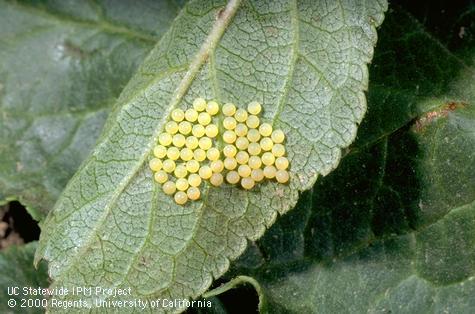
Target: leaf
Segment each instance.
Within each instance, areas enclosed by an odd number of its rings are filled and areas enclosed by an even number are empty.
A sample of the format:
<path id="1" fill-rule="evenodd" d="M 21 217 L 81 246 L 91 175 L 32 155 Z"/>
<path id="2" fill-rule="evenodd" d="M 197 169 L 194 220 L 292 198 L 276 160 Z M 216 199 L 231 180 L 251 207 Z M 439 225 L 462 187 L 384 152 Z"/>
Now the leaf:
<path id="1" fill-rule="evenodd" d="M 371 59 L 376 37 L 375 27 L 381 23 L 386 5 L 384 1 L 350 2 L 327 6 L 318 1 L 245 1 L 241 4 L 233 0 L 226 5 L 197 1 L 188 3 L 121 95 L 93 154 L 69 183 L 54 209 L 44 223 L 36 260 L 43 258 L 49 261 L 49 270 L 55 286 L 92 284 L 108 287 L 131 287 L 134 293 L 131 297 L 184 299 L 198 297 L 209 287 L 213 279 L 222 275 L 229 268 L 229 263 L 243 252 L 248 240 L 257 240 L 274 221 L 278 213 L 284 214 L 296 203 L 299 191 L 310 188 L 319 174 L 326 174 L 338 165 L 342 148 L 350 144 L 365 110 L 364 90 L 367 84 L 367 64 Z M 231 101 L 242 107 L 252 100 L 263 102 L 264 116 L 287 133 L 292 176 L 290 186 L 267 183 L 247 192 L 235 187 L 212 188 L 206 185 L 203 199 L 180 207 L 154 183 L 147 165 L 151 150 L 172 109 L 176 107 L 187 108 L 198 95 L 224 103 Z"/>
<path id="2" fill-rule="evenodd" d="M 7 294 L 8 288 L 19 287 L 21 290 L 24 287 L 41 288 L 48 288 L 48 280 L 46 264 L 41 264 L 38 270 L 34 268 L 33 263 L 34 253 L 37 247 L 37 242 L 31 242 L 27 244 L 19 246 L 11 246 L 4 250 L 0 251 L 0 284 L 2 288 L 0 295 L 0 311 L 3 313 L 42 313 L 45 311 L 41 308 L 21 307 L 21 299 L 35 299 L 35 297 L 29 296 L 26 297 L 22 295 L 22 291 L 16 296 Z M 6 304 L 11 299 L 15 300 L 17 305 L 11 308 Z"/>
<path id="3" fill-rule="evenodd" d="M 369 89 L 369 112 L 391 112 L 397 123 L 387 125 L 382 118 L 369 115 L 360 129 L 366 130 L 346 156 L 337 170 L 317 183 L 312 191 L 303 194 L 296 209 L 277 222 L 257 244 L 249 249 L 235 265 L 228 278 L 238 275 L 251 276 L 259 283 L 270 312 L 301 313 L 443 313 L 472 313 L 475 309 L 473 295 L 475 289 L 475 124 L 474 69 L 435 40 L 413 17 L 397 8 L 388 15 L 379 35 L 383 39 L 375 53 L 375 60 L 370 73 L 376 80 L 371 82 Z M 376 75 L 385 68 L 395 67 L 399 68 L 389 76 Z M 410 67 L 394 56 L 400 56 L 402 51 L 408 52 L 404 59 L 413 62 Z M 469 40 L 461 51 L 471 47 L 473 59 L 475 45 Z M 384 85 L 387 98 L 378 98 Z M 411 83 L 423 87 L 410 92 Z M 434 85 L 434 96 L 429 96 L 430 84 Z M 430 73 L 434 73 L 430 82 L 425 77 Z M 423 112 L 413 119 L 412 112 Z"/>
<path id="4" fill-rule="evenodd" d="M 18 198 L 27 207 L 34 218 L 41 220 L 51 208 L 71 176 L 92 149 L 105 121 L 111 106 L 140 63 L 170 23 L 177 9 L 166 2 L 140 1 L 121 1 L 120 4 L 104 1 L 95 4 L 91 1 L 60 2 L 6 1 L 1 0 L 0 6 L 0 204 Z M 125 4 L 134 9 L 124 10 Z"/>

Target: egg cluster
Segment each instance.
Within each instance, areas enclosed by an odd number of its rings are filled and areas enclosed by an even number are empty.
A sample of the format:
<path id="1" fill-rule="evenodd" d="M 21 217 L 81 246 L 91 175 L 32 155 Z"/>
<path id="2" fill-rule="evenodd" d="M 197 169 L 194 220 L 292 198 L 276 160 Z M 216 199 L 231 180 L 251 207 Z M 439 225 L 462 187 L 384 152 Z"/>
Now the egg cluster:
<path id="1" fill-rule="evenodd" d="M 222 107 L 223 119 L 220 126 L 218 115 L 220 107 L 215 101 L 206 102 L 203 98 L 197 98 L 193 103 L 193 107 L 185 111 L 178 109 L 172 111 L 170 121 L 165 124 L 165 132 L 160 134 L 158 140 L 159 144 L 153 149 L 154 157 L 150 161 L 149 165 L 154 174 L 154 180 L 161 184 L 164 192 L 169 195 L 173 195 L 177 204 L 184 204 L 189 200 L 198 200 L 201 193 L 199 187 L 203 180 L 208 180 L 213 186 L 220 186 L 224 181 L 223 172 L 227 182 L 231 184 L 239 184 L 246 189 L 252 189 L 256 183 L 266 179 L 275 179 L 280 183 L 286 183 L 289 179 L 289 174 L 287 170 L 289 162 L 285 155 L 286 151 L 283 144 L 285 136 L 282 130 L 273 130 L 271 125 L 267 123 L 261 123 L 258 116 L 263 108 L 258 102 L 253 102 L 248 105 L 247 111 L 243 109 L 238 109 L 232 104 L 228 103 Z M 219 134 L 225 147 L 220 151 L 216 146 Z"/>

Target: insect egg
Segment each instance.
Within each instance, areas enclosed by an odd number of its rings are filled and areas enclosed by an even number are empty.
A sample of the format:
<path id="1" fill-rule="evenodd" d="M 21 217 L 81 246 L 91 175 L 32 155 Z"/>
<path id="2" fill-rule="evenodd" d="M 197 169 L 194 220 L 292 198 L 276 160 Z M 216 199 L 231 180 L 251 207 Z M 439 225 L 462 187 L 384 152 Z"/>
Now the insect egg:
<path id="1" fill-rule="evenodd" d="M 241 185 L 243 188 L 248 190 L 253 188 L 255 184 L 255 183 L 253 179 L 249 177 L 246 177 L 241 180 Z"/>
<path id="2" fill-rule="evenodd" d="M 237 151 L 236 147 L 233 145 L 226 145 L 223 150 L 223 154 L 227 157 L 234 157 L 236 155 Z"/>
<path id="3" fill-rule="evenodd" d="M 174 134 L 178 132 L 178 124 L 174 121 L 170 121 L 166 123 L 165 127 L 165 131 L 168 133 L 173 135 Z"/>
<path id="4" fill-rule="evenodd" d="M 262 163 L 261 158 L 257 156 L 252 156 L 249 158 L 248 165 L 249 165 L 251 169 L 259 169 L 261 167 Z"/>
<path id="5" fill-rule="evenodd" d="M 282 130 L 275 130 L 274 132 L 273 130 L 271 137 L 274 143 L 282 143 L 284 141 L 285 137 L 285 136 Z"/>
<path id="6" fill-rule="evenodd" d="M 178 178 L 176 182 L 176 188 L 180 191 L 185 191 L 189 186 L 188 180 L 184 178 Z"/>
<path id="7" fill-rule="evenodd" d="M 175 202 L 180 205 L 183 205 L 187 202 L 188 198 L 188 197 L 186 193 L 182 191 L 178 191 L 174 196 Z"/>
<path id="8" fill-rule="evenodd" d="M 237 162 L 242 165 L 247 163 L 249 159 L 249 155 L 244 151 L 241 151 L 237 153 L 236 157 L 235 157 Z"/>
<path id="9" fill-rule="evenodd" d="M 175 177 L 179 178 L 183 178 L 187 176 L 187 172 L 188 172 L 186 168 L 183 164 L 179 164 L 181 165 L 177 165 L 174 171 L 174 173 Z"/>
<path id="10" fill-rule="evenodd" d="M 217 136 L 218 134 L 218 127 L 214 124 L 210 124 L 206 126 L 205 131 L 206 136 L 213 138 Z"/>
<path id="11" fill-rule="evenodd" d="M 248 112 L 243 109 L 239 108 L 235 113 L 234 116 L 236 120 L 236 121 L 241 122 L 245 122 L 248 117 Z"/>
<path id="12" fill-rule="evenodd" d="M 190 108 L 185 111 L 185 119 L 190 122 L 195 122 L 197 120 L 198 116 L 198 112 L 194 109 Z"/>
<path id="13" fill-rule="evenodd" d="M 198 138 L 197 138 L 194 136 L 189 136 L 188 138 L 187 136 L 185 143 L 186 147 L 190 149 L 194 149 L 198 147 Z"/>
<path id="14" fill-rule="evenodd" d="M 264 178 L 264 173 L 262 169 L 253 169 L 251 172 L 251 177 L 255 182 L 259 182 L 263 180 Z"/>
<path id="15" fill-rule="evenodd" d="M 236 135 L 242 137 L 246 136 L 248 131 L 247 125 L 240 123 L 236 126 L 235 131 Z"/>
<path id="16" fill-rule="evenodd" d="M 262 136 L 266 136 L 266 137 L 271 135 L 272 133 L 272 127 L 271 125 L 267 123 L 262 123 L 259 128 L 259 132 L 260 132 Z"/>
<path id="17" fill-rule="evenodd" d="M 190 187 L 187 191 L 187 197 L 191 200 L 196 200 L 200 198 L 200 190 L 198 188 L 194 187 Z"/>
<path id="18" fill-rule="evenodd" d="M 190 160 L 186 162 L 186 167 L 187 171 L 191 173 L 195 173 L 200 169 L 200 165 L 198 161 L 194 160 Z"/>
<path id="19" fill-rule="evenodd" d="M 288 168 L 289 164 L 289 162 L 287 158 L 283 157 L 278 157 L 275 161 L 275 165 L 278 170 L 284 170 Z"/>
<path id="20" fill-rule="evenodd" d="M 207 151 L 207 158 L 211 161 L 215 161 L 219 159 L 220 155 L 220 153 L 218 149 L 213 147 Z"/>
<path id="21" fill-rule="evenodd" d="M 254 115 L 249 115 L 249 116 L 246 121 L 246 123 L 249 128 L 253 128 L 253 129 L 258 127 L 260 123 L 260 121 L 258 117 Z"/>
<path id="22" fill-rule="evenodd" d="M 203 137 L 199 139 L 199 147 L 204 150 L 208 150 L 212 146 L 212 142 L 210 138 L 206 137 Z"/>
<path id="23" fill-rule="evenodd" d="M 235 158 L 226 157 L 224 161 L 224 167 L 228 170 L 232 170 L 236 168 L 237 166 L 237 162 Z"/>
<path id="24" fill-rule="evenodd" d="M 191 160 L 194 156 L 193 151 L 191 149 L 187 148 L 183 148 L 180 152 L 180 157 L 183 161 L 187 161 Z"/>
<path id="25" fill-rule="evenodd" d="M 197 137 L 198 138 L 202 137 L 205 133 L 205 129 L 202 125 L 196 124 L 192 127 L 192 132 L 193 136 Z"/>
<path id="26" fill-rule="evenodd" d="M 188 135 L 191 131 L 192 130 L 192 126 L 190 122 L 186 121 L 183 121 L 179 123 L 179 132 L 184 135 Z"/>
<path id="27" fill-rule="evenodd" d="M 212 171 L 210 167 L 208 166 L 202 166 L 199 170 L 199 176 L 204 179 L 209 179 L 212 175 Z"/>
<path id="28" fill-rule="evenodd" d="M 220 186 L 223 182 L 223 177 L 221 173 L 213 173 L 211 177 L 210 178 L 210 183 L 215 186 Z"/>
<path id="29" fill-rule="evenodd" d="M 231 144 L 235 142 L 236 138 L 236 133 L 228 130 L 229 131 L 225 131 L 223 135 L 223 141 L 229 144 Z"/>
<path id="30" fill-rule="evenodd" d="M 168 181 L 163 184 L 162 188 L 165 194 L 170 195 L 174 194 L 176 191 L 176 187 L 175 183 L 171 181 Z"/>
<path id="31" fill-rule="evenodd" d="M 252 170 L 251 169 L 248 165 L 240 165 L 238 168 L 238 174 L 242 177 L 249 177 L 251 173 Z"/>
<path id="32" fill-rule="evenodd" d="M 199 148 L 194 151 L 194 158 L 195 160 L 200 162 L 206 159 L 206 152 L 202 149 Z"/>
<path id="33" fill-rule="evenodd" d="M 212 161 L 210 166 L 213 172 L 215 173 L 219 173 L 223 171 L 224 169 L 224 165 L 222 161 L 220 160 Z"/>
<path id="34" fill-rule="evenodd" d="M 202 180 L 200 176 L 197 174 L 191 174 L 188 179 L 189 185 L 193 187 L 197 187 L 201 184 Z"/>
<path id="35" fill-rule="evenodd" d="M 254 128 L 252 129 L 250 129 L 247 134 L 247 137 L 250 142 L 258 142 L 260 140 L 261 136 L 258 130 Z"/>
<path id="36" fill-rule="evenodd" d="M 165 146 L 161 145 L 158 145 L 154 147 L 154 151 L 153 152 L 155 157 L 160 158 L 164 158 L 166 156 L 167 150 Z"/>
<path id="37" fill-rule="evenodd" d="M 264 165 L 269 166 L 273 164 L 274 164 L 275 159 L 274 155 L 271 154 L 273 153 L 267 152 L 263 154 L 261 158 Z"/>
<path id="38" fill-rule="evenodd" d="M 222 111 L 225 116 L 233 116 L 235 113 L 236 112 L 236 108 L 234 104 L 230 103 L 227 103 L 223 106 Z"/>
<path id="39" fill-rule="evenodd" d="M 171 160 L 176 160 L 178 159 L 180 155 L 180 151 L 175 147 L 169 147 L 167 151 L 167 157 Z"/>
<path id="40" fill-rule="evenodd" d="M 249 142 L 247 138 L 245 137 L 240 137 L 236 139 L 236 147 L 241 150 L 246 150 L 248 148 L 249 144 Z"/>
<path id="41" fill-rule="evenodd" d="M 214 101 L 210 101 L 206 106 L 206 112 L 211 115 L 216 115 L 219 111 L 219 107 L 218 103 Z"/>
<path id="42" fill-rule="evenodd" d="M 180 148 L 184 146 L 185 144 L 186 139 L 185 138 L 182 134 L 175 134 L 173 137 L 172 142 L 174 146 Z"/>
<path id="43" fill-rule="evenodd" d="M 277 171 L 275 167 L 273 166 L 265 166 L 263 172 L 265 177 L 269 179 L 271 179 L 275 177 Z"/>
<path id="44" fill-rule="evenodd" d="M 170 173 L 174 171 L 175 167 L 176 166 L 174 161 L 170 159 L 166 159 L 168 160 L 163 161 L 162 166 L 163 170 L 168 173 Z"/>
<path id="45" fill-rule="evenodd" d="M 239 182 L 240 178 L 239 174 L 235 171 L 229 171 L 226 176 L 226 178 L 227 182 L 231 184 L 235 184 Z"/>
<path id="46" fill-rule="evenodd" d="M 162 184 L 168 180 L 168 175 L 165 171 L 161 170 L 159 171 L 158 171 L 154 174 L 154 178 L 158 183 L 162 183 Z"/>
<path id="47" fill-rule="evenodd" d="M 272 149 L 273 145 L 273 143 L 271 139 L 267 137 L 265 137 L 260 141 L 260 145 L 262 149 L 262 150 L 266 151 L 270 151 Z"/>
<path id="48" fill-rule="evenodd" d="M 179 109 L 174 109 L 171 114 L 172 119 L 177 122 L 179 122 L 183 120 L 184 118 L 184 114 L 183 110 Z"/>
<path id="49" fill-rule="evenodd" d="M 159 136 L 159 143 L 164 146 L 169 146 L 172 142 L 172 136 L 170 134 L 166 133 L 161 133 Z"/>
<path id="50" fill-rule="evenodd" d="M 285 153 L 285 147 L 281 144 L 275 144 L 272 148 L 272 153 L 273 153 L 275 157 L 280 157 L 284 155 Z"/>
<path id="51" fill-rule="evenodd" d="M 202 98 L 196 98 L 193 103 L 193 107 L 196 111 L 200 112 L 205 110 L 206 106 L 206 101 Z"/>
<path id="52" fill-rule="evenodd" d="M 232 117 L 226 117 L 223 121 L 223 125 L 225 129 L 229 130 L 233 130 L 236 126 L 236 120 Z"/>
<path id="53" fill-rule="evenodd" d="M 260 113 L 262 108 L 260 103 L 256 101 L 252 101 L 254 102 L 249 103 L 247 108 L 248 112 L 254 115 L 256 115 Z"/>
<path id="54" fill-rule="evenodd" d="M 200 124 L 204 126 L 208 125 L 211 121 L 211 117 L 208 113 L 204 112 L 201 112 L 198 116 L 198 121 Z"/>
<path id="55" fill-rule="evenodd" d="M 248 150 L 249 154 L 255 156 L 260 154 L 261 150 L 261 146 L 257 143 L 250 143 L 247 150 Z"/>
<path id="56" fill-rule="evenodd" d="M 162 169 L 162 164 L 161 160 L 157 158 L 150 159 L 149 166 L 152 171 L 158 171 Z"/>
<path id="57" fill-rule="evenodd" d="M 287 171 L 283 170 L 278 170 L 275 175 L 276 179 L 279 183 L 286 183 L 289 179 L 289 173 Z"/>

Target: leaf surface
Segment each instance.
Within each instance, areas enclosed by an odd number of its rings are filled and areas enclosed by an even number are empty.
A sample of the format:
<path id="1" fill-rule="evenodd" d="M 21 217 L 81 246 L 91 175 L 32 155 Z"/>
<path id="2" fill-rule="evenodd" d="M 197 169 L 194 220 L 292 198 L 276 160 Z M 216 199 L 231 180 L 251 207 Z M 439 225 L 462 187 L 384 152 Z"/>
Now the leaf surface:
<path id="1" fill-rule="evenodd" d="M 385 1 L 369 1 L 363 5 L 355 0 L 328 4 L 318 1 L 233 1 L 228 2 L 195 1 L 186 5 L 172 26 L 146 60 L 122 94 L 92 155 L 70 182 L 43 227 L 37 259 L 44 258 L 49 261 L 50 273 L 55 285 L 97 285 L 107 287 L 131 287 L 135 297 L 180 299 L 199 296 L 220 276 L 228 269 L 229 263 L 244 251 L 248 239 L 256 241 L 274 221 L 278 213 L 284 213 L 295 205 L 300 191 L 310 188 L 319 174 L 327 174 L 338 165 L 342 149 L 352 142 L 365 111 L 365 90 L 368 82 L 367 63 L 371 60 L 376 38 L 376 27 L 382 22 L 386 5 Z M 287 134 L 288 155 L 291 162 L 291 181 L 288 186 L 267 182 L 248 192 L 232 186 L 216 188 L 205 185 L 202 200 L 179 206 L 154 183 L 148 165 L 151 151 L 172 109 L 189 107 L 198 95 L 221 103 L 233 102 L 242 108 L 255 99 L 264 106 L 264 117 Z"/>
<path id="2" fill-rule="evenodd" d="M 4 250 L 0 251 L 0 284 L 2 288 L 0 291 L 0 311 L 3 313 L 44 313 L 43 308 L 31 307 L 21 307 L 21 299 L 28 299 L 35 300 L 36 296 L 23 296 L 23 290 L 19 291 L 20 295 L 8 295 L 8 288 L 19 287 L 20 289 L 32 287 L 34 289 L 39 287 L 44 288 L 48 288 L 48 279 L 46 265 L 42 263 L 38 269 L 34 269 L 33 262 L 34 254 L 37 247 L 37 242 L 32 242 L 25 245 L 11 246 Z M 16 301 L 16 306 L 10 308 L 7 302 L 12 299 Z"/>
<path id="3" fill-rule="evenodd" d="M 0 8 L 0 202 L 16 199 L 20 200 L 37 221 L 42 219 L 51 208 L 71 176 L 90 152 L 100 132 L 111 107 L 126 83 L 174 17 L 178 9 L 174 6 L 165 2 L 141 1 L 122 1 L 118 4 L 107 1 L 94 2 L 80 1 L 73 2 L 51 1 L 2 1 Z M 123 10 L 125 5 L 132 6 L 131 10 Z"/>
<path id="4" fill-rule="evenodd" d="M 474 312 L 475 272 L 475 94 L 473 59 L 475 48 L 474 41 L 469 38 L 459 50 L 450 51 L 411 16 L 396 7 L 389 15 L 379 34 L 381 38 L 370 73 L 373 79 L 369 88 L 369 113 L 360 129 L 362 133 L 337 170 L 317 183 L 311 192 L 303 194 L 296 209 L 277 222 L 259 242 L 245 253 L 229 276 L 244 275 L 253 277 L 259 284 L 269 312 L 288 313 L 468 313 Z M 473 27 L 465 30 L 471 35 Z"/>

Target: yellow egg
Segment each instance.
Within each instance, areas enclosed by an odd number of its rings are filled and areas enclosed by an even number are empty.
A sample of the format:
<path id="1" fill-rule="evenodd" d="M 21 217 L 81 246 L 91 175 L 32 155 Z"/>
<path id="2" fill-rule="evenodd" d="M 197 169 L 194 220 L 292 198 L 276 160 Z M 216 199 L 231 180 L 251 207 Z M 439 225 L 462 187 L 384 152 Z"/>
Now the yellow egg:
<path id="1" fill-rule="evenodd" d="M 188 135 L 192 130 L 192 126 L 190 122 L 186 121 L 183 121 L 179 123 L 179 132 L 184 135 Z"/>
<path id="2" fill-rule="evenodd" d="M 174 194 L 176 191 L 176 187 L 175 183 L 171 181 L 168 181 L 164 183 L 162 188 L 165 194 L 170 195 Z"/>
<path id="3" fill-rule="evenodd" d="M 257 156 L 252 156 L 249 158 L 248 165 L 249 165 L 251 169 L 259 169 L 261 167 L 262 163 L 261 158 Z"/>
<path id="4" fill-rule="evenodd" d="M 213 138 L 217 136 L 219 131 L 217 126 L 214 124 L 210 124 L 206 126 L 205 131 L 206 136 Z"/>
<path id="5" fill-rule="evenodd" d="M 215 186 L 220 186 L 223 182 L 223 175 L 220 173 L 213 173 L 211 177 L 210 178 L 210 183 Z"/>
<path id="6" fill-rule="evenodd" d="M 208 125 L 211 121 L 211 117 L 208 113 L 204 112 L 201 112 L 198 116 L 198 121 L 200 124 L 204 126 Z"/>
<path id="7" fill-rule="evenodd" d="M 226 117 L 223 121 L 223 127 L 228 130 L 232 130 L 235 129 L 237 123 L 235 119 L 232 117 Z"/>
<path id="8" fill-rule="evenodd" d="M 246 177 L 241 180 L 241 185 L 243 188 L 248 190 L 253 188 L 255 185 L 255 183 L 253 179 L 249 177 Z"/>
<path id="9" fill-rule="evenodd" d="M 187 176 L 188 172 L 185 166 L 186 165 L 180 164 L 178 165 L 177 165 L 174 171 L 174 173 L 175 177 L 179 178 L 183 178 Z"/>
<path id="10" fill-rule="evenodd" d="M 271 154 L 273 153 L 267 152 L 263 154 L 261 158 L 264 165 L 269 166 L 273 164 L 274 164 L 275 159 L 274 155 Z"/>
<path id="11" fill-rule="evenodd" d="M 289 162 L 287 158 L 285 157 L 278 157 L 275 161 L 275 165 L 278 170 L 286 170 L 288 168 L 289 164 Z"/>
<path id="12" fill-rule="evenodd" d="M 240 164 L 245 164 L 247 163 L 249 159 L 249 154 L 244 151 L 239 151 L 236 156 L 236 161 Z"/>
<path id="13" fill-rule="evenodd" d="M 187 202 L 188 198 L 187 194 L 181 190 L 174 195 L 174 199 L 176 203 L 180 205 L 184 205 Z"/>
<path id="14" fill-rule="evenodd" d="M 275 175 L 276 179 L 279 183 L 285 183 L 289 181 L 289 173 L 287 171 L 283 170 L 278 170 Z"/>
<path id="15" fill-rule="evenodd" d="M 152 171 L 158 171 L 162 169 L 162 161 L 160 159 L 156 158 L 152 158 L 149 162 L 149 166 Z"/>
<path id="16" fill-rule="evenodd" d="M 254 115 L 258 115 L 261 111 L 262 108 L 260 103 L 256 101 L 252 101 L 254 102 L 249 103 L 247 108 L 248 112 Z"/>
<path id="17" fill-rule="evenodd" d="M 215 161 L 219 159 L 220 155 L 220 153 L 218 149 L 214 147 L 211 147 L 207 152 L 207 158 L 211 161 Z"/>
<path id="18" fill-rule="evenodd" d="M 210 167 L 208 166 L 202 166 L 199 170 L 199 172 L 198 172 L 201 178 L 205 179 L 209 179 L 212 175 L 212 171 Z"/>
<path id="19" fill-rule="evenodd" d="M 165 131 L 170 134 L 172 135 L 178 132 L 178 124 L 174 121 L 170 121 L 166 123 L 165 127 Z"/>
<path id="20" fill-rule="evenodd" d="M 206 112 L 211 115 L 216 115 L 219 111 L 219 105 L 218 103 L 214 101 L 209 101 L 206 107 Z"/>
<path id="21" fill-rule="evenodd" d="M 189 185 L 188 180 L 184 178 L 178 178 L 176 182 L 176 188 L 180 191 L 184 191 L 188 189 Z"/>
<path id="22" fill-rule="evenodd" d="M 224 167 L 228 170 L 232 170 L 236 168 L 237 166 L 237 162 L 235 158 L 226 157 L 224 161 Z"/>
<path id="23" fill-rule="evenodd" d="M 254 129 L 258 127 L 260 123 L 260 121 L 258 117 L 254 115 L 249 115 L 249 116 L 246 121 L 246 125 L 250 128 Z"/>
<path id="24" fill-rule="evenodd" d="M 286 152 L 285 147 L 281 144 L 275 144 L 272 148 L 272 153 L 273 153 L 275 157 L 282 157 L 285 153 Z"/>
<path id="25" fill-rule="evenodd" d="M 212 144 L 212 140 L 210 138 L 206 137 L 203 137 L 199 139 L 199 147 L 204 150 L 207 150 L 211 148 Z"/>
<path id="26" fill-rule="evenodd" d="M 199 148 L 194 151 L 194 159 L 200 162 L 206 159 L 206 152 L 202 149 Z"/>
<path id="27" fill-rule="evenodd" d="M 271 179 L 275 177 L 277 171 L 275 167 L 273 166 L 265 166 L 263 172 L 265 177 L 269 179 Z"/>
<path id="28" fill-rule="evenodd" d="M 238 108 L 234 115 L 234 118 L 239 122 L 245 122 L 247 120 L 248 116 L 248 114 L 246 110 L 240 108 L 239 110 Z"/>
<path id="29" fill-rule="evenodd" d="M 223 141 L 226 143 L 231 144 L 235 142 L 236 138 L 236 133 L 228 130 L 229 131 L 225 131 L 223 135 Z"/>
<path id="30" fill-rule="evenodd" d="M 167 133 L 161 133 L 159 136 L 159 143 L 164 146 L 169 146 L 172 142 L 172 135 L 171 135 Z"/>
<path id="31" fill-rule="evenodd" d="M 239 182 L 240 178 L 239 174 L 235 171 L 231 171 L 227 173 L 226 178 L 227 182 L 231 184 L 235 184 Z"/>
<path id="32" fill-rule="evenodd" d="M 175 109 L 171 112 L 171 116 L 174 121 L 179 122 L 183 120 L 184 118 L 184 113 L 182 109 Z"/>
<path id="33" fill-rule="evenodd" d="M 193 150 L 194 149 L 198 147 L 198 138 L 194 136 L 188 136 L 186 139 L 185 143 L 186 147 Z"/>
<path id="34" fill-rule="evenodd" d="M 190 108 L 185 111 L 185 119 L 190 122 L 195 122 L 197 120 L 198 116 L 198 112 L 194 109 Z"/>
<path id="35" fill-rule="evenodd" d="M 180 151 L 175 147 L 169 147 L 167 151 L 167 157 L 172 160 L 176 160 L 178 159 L 180 155 Z"/>
<path id="36" fill-rule="evenodd" d="M 188 182 L 191 187 L 197 187 L 201 184 L 202 180 L 200 176 L 198 174 L 192 173 L 188 178 Z"/>
<path id="37" fill-rule="evenodd" d="M 205 129 L 202 125 L 196 124 L 192 127 L 192 132 L 193 136 L 197 137 L 198 138 L 202 137 L 205 133 Z"/>
<path id="38" fill-rule="evenodd" d="M 166 156 L 167 150 L 165 146 L 161 145 L 157 145 L 156 147 L 155 145 L 153 152 L 155 157 L 160 158 L 164 158 Z"/>
<path id="39" fill-rule="evenodd" d="M 271 137 L 274 143 L 281 143 L 285 140 L 285 136 L 282 130 L 275 130 L 274 132 L 273 130 Z"/>
<path id="40" fill-rule="evenodd" d="M 163 170 L 168 173 L 170 173 L 174 171 L 175 167 L 176 166 L 174 161 L 169 159 L 168 159 L 164 161 L 163 160 L 162 166 Z"/>
<path id="41" fill-rule="evenodd" d="M 258 130 L 256 129 L 250 129 L 247 134 L 247 137 L 250 142 L 258 142 L 260 140 L 261 136 Z"/>
<path id="42" fill-rule="evenodd" d="M 248 165 L 240 165 L 238 168 L 238 174 L 242 177 L 249 177 L 251 173 L 252 170 L 251 169 Z"/>
<path id="43" fill-rule="evenodd" d="M 238 149 L 242 150 L 246 150 L 248 148 L 249 144 L 249 142 L 247 138 L 245 137 L 238 137 L 235 144 Z"/>
<path id="44" fill-rule="evenodd" d="M 265 137 L 261 139 L 260 144 L 262 150 L 265 151 L 270 151 L 272 149 L 273 145 L 273 141 L 268 137 Z"/>
<path id="45" fill-rule="evenodd" d="M 173 137 L 172 142 L 174 146 L 180 148 L 184 146 L 185 144 L 186 139 L 185 139 L 184 135 L 180 134 L 175 134 Z"/>
<path id="46" fill-rule="evenodd" d="M 223 171 L 224 170 L 224 166 L 223 161 L 219 160 L 215 160 L 217 161 L 212 161 L 210 165 L 211 168 L 214 173 L 218 173 Z"/>
<path id="47" fill-rule="evenodd" d="M 255 182 L 259 182 L 263 180 L 264 178 L 264 173 L 262 169 L 253 169 L 251 172 L 251 177 Z"/>
<path id="48" fill-rule="evenodd" d="M 226 145 L 223 150 L 223 154 L 227 157 L 234 157 L 236 155 L 237 151 L 236 147 L 233 145 Z"/>
<path id="49" fill-rule="evenodd" d="M 222 111 L 225 116 L 233 116 L 235 113 L 236 112 L 236 108 L 234 104 L 230 103 L 227 103 L 223 106 Z"/>
<path id="50" fill-rule="evenodd" d="M 248 132 L 248 129 L 246 125 L 242 123 L 240 123 L 236 126 L 235 131 L 236 135 L 242 137 L 246 136 Z"/>
<path id="51" fill-rule="evenodd" d="M 156 182 L 163 184 L 164 183 L 168 180 L 168 175 L 165 171 L 161 170 L 159 171 L 158 171 L 154 174 L 154 178 Z"/>
<path id="52" fill-rule="evenodd" d="M 194 160 L 189 160 L 188 162 L 187 160 L 186 167 L 187 171 L 191 173 L 195 173 L 200 169 L 200 165 L 198 161 Z"/>
<path id="53" fill-rule="evenodd" d="M 193 103 L 193 107 L 196 111 L 200 112 L 205 110 L 206 106 L 206 102 L 205 99 L 201 98 L 196 98 Z"/>
<path id="54" fill-rule="evenodd" d="M 257 143 L 250 143 L 247 150 L 248 150 L 249 154 L 255 156 L 259 155 L 261 151 L 261 146 Z"/>
<path id="55" fill-rule="evenodd" d="M 198 200 L 200 197 L 200 190 L 198 188 L 194 187 L 190 187 L 187 191 L 187 195 L 190 200 Z"/>
<path id="56" fill-rule="evenodd" d="M 262 123 L 259 128 L 259 133 L 260 131 L 261 135 L 266 137 L 271 135 L 272 133 L 272 127 L 271 125 L 267 123 Z"/>
<path id="57" fill-rule="evenodd" d="M 192 150 L 188 148 L 182 148 L 179 154 L 181 160 L 182 159 L 184 161 L 188 161 L 192 159 L 194 155 Z"/>

